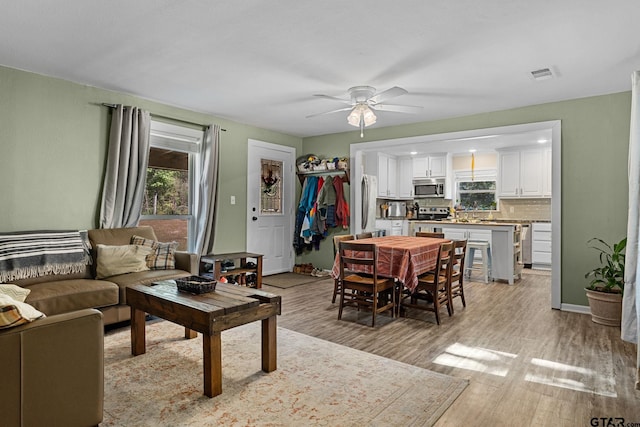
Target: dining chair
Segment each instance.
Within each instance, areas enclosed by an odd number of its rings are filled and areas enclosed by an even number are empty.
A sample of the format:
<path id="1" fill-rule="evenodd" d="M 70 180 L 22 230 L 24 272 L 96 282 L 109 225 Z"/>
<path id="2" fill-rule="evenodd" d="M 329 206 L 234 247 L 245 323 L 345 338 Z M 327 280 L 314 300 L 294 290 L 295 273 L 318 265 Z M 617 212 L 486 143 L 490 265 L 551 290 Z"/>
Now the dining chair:
<path id="1" fill-rule="evenodd" d="M 418 277 L 418 284 L 413 293 L 406 295 L 401 299 L 400 303 L 403 308 L 415 308 L 434 312 L 437 324 L 440 324 L 439 310 L 442 305 L 446 305 L 449 316 L 452 316 L 450 290 L 451 270 L 453 255 L 453 242 L 446 242 L 441 244 L 437 255 L 436 266 L 433 270 Z M 427 303 L 419 303 L 424 299 Z M 408 298 L 409 302 L 405 302 Z"/>
<path id="2" fill-rule="evenodd" d="M 451 269 L 450 291 L 451 303 L 455 297 L 460 297 L 464 308 L 466 305 L 463 282 L 464 282 L 465 260 L 467 241 L 465 240 L 455 240 L 453 243 L 453 261 Z M 453 315 L 454 309 L 453 304 L 451 304 L 451 311 Z"/>
<path id="3" fill-rule="evenodd" d="M 373 233 L 371 232 L 364 232 L 362 233 L 356 234 L 356 239 L 372 238 L 373 237 Z"/>
<path id="4" fill-rule="evenodd" d="M 354 236 L 350 234 L 346 235 L 333 235 L 333 246 L 334 260 L 338 250 L 339 242 L 343 241 L 347 241 L 354 240 Z M 341 285 L 340 278 L 336 278 L 334 281 L 334 287 L 332 299 L 332 304 L 335 303 L 336 298 L 341 289 Z"/>
<path id="5" fill-rule="evenodd" d="M 440 232 L 425 232 L 419 231 L 415 233 L 416 237 L 422 237 L 439 238 L 443 238 L 445 237 L 444 233 Z"/>
<path id="6" fill-rule="evenodd" d="M 370 309 L 372 313 L 372 321 L 371 326 L 374 328 L 377 314 L 391 309 L 392 318 L 395 318 L 396 296 L 394 280 L 388 278 L 378 277 L 377 270 L 378 252 L 375 244 L 360 244 L 348 241 L 341 241 L 339 245 L 341 290 L 340 291 L 340 303 L 338 319 L 341 320 L 344 306 L 350 306 L 358 308 L 363 307 Z M 363 274 L 355 273 L 352 269 L 358 266 L 370 266 L 371 274 Z"/>

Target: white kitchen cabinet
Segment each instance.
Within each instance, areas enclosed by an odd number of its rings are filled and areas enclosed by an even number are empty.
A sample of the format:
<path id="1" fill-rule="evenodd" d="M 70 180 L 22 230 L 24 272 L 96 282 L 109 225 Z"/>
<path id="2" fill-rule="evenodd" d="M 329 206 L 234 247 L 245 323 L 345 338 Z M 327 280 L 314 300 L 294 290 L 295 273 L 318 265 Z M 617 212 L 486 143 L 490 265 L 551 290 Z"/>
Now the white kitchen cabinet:
<path id="1" fill-rule="evenodd" d="M 399 199 L 405 198 L 409 199 L 414 197 L 413 191 L 414 189 L 412 180 L 413 176 L 413 158 L 405 158 L 398 161 L 398 189 L 397 194 Z"/>
<path id="2" fill-rule="evenodd" d="M 531 198 L 544 197 L 545 166 L 544 163 L 545 158 L 544 151 L 540 149 L 527 149 L 523 150 L 505 151 L 499 153 L 498 185 L 499 189 L 498 198 Z M 545 196 L 550 197 L 550 192 Z"/>
<path id="3" fill-rule="evenodd" d="M 472 224 L 457 223 L 443 225 L 441 229 L 445 234 L 445 238 L 457 240 L 463 239 L 472 240 L 486 241 L 490 242 L 490 248 L 492 261 L 491 266 L 491 277 L 494 279 L 506 280 L 510 284 L 514 284 L 520 275 L 521 264 L 519 262 L 519 254 L 515 253 L 519 246 L 513 243 L 520 240 L 516 236 L 517 228 L 512 224 Z M 479 262 L 481 258 L 480 251 L 475 251 L 476 257 Z M 433 226 L 437 227 L 437 222 L 430 222 Z M 474 260 L 465 260 L 469 263 Z"/>
<path id="4" fill-rule="evenodd" d="M 390 219 L 376 219 L 375 225 L 376 229 L 381 229 L 385 231 L 385 235 L 390 236 L 408 235 L 408 220 Z"/>
<path id="5" fill-rule="evenodd" d="M 459 228 L 444 228 L 443 226 L 442 231 L 445 235 L 445 239 L 457 240 L 480 241 L 488 241 L 491 245 L 492 238 L 492 234 L 491 230 L 484 230 L 476 228 L 477 227 L 467 229 Z M 478 261 L 482 259 L 480 251 L 476 251 L 474 255 L 474 259 Z"/>
<path id="6" fill-rule="evenodd" d="M 444 233 L 444 237 L 447 239 L 456 240 L 467 240 L 468 230 L 459 228 L 442 228 L 442 232 Z"/>
<path id="7" fill-rule="evenodd" d="M 395 157 L 382 153 L 377 153 L 377 171 L 376 171 L 378 186 L 378 197 L 385 198 L 392 198 L 397 196 L 397 161 Z"/>
<path id="8" fill-rule="evenodd" d="M 381 219 L 376 219 L 375 224 L 375 229 L 378 230 L 384 230 L 385 235 L 390 235 L 391 229 L 391 220 Z"/>
<path id="9" fill-rule="evenodd" d="M 437 155 L 431 155 L 423 157 L 417 157 L 413 158 L 413 178 L 445 178 L 447 169 L 447 154 L 439 154 Z"/>
<path id="10" fill-rule="evenodd" d="M 536 223 L 538 222 L 532 224 L 532 269 L 551 269 L 552 263 L 552 240 L 551 223 Z"/>

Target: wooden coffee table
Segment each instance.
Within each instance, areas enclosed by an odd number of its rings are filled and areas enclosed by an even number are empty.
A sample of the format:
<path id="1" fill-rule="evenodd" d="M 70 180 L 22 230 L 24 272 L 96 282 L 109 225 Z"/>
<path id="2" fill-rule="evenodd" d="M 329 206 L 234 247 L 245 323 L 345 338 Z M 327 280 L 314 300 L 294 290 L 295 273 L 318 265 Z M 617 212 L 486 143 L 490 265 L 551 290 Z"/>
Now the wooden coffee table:
<path id="1" fill-rule="evenodd" d="M 198 295 L 178 291 L 174 281 L 169 280 L 157 283 L 151 286 L 135 285 L 126 288 L 126 300 L 131 309 L 131 339 L 132 353 L 135 357 L 146 352 L 145 332 L 145 313 L 160 317 L 185 327 L 185 338 L 195 338 L 198 332 L 203 334 L 204 395 L 211 397 L 222 394 L 221 331 L 262 319 L 262 371 L 271 372 L 277 369 L 276 316 L 281 313 L 281 297 L 261 290 L 222 283 L 217 284 L 215 291 Z"/>

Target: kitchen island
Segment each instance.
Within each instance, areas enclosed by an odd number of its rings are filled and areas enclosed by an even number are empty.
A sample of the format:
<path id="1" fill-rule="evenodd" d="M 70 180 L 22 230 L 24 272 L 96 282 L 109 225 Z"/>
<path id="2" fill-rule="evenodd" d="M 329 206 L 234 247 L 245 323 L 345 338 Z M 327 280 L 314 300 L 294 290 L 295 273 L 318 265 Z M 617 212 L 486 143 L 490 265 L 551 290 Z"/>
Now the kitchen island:
<path id="1" fill-rule="evenodd" d="M 445 238 L 456 240 L 484 240 L 490 242 L 491 254 L 492 259 L 491 274 L 492 279 L 504 280 L 513 285 L 516 279 L 519 279 L 523 266 L 520 233 L 521 225 L 517 223 L 486 221 L 457 222 L 450 220 L 433 221 L 413 220 L 410 224 L 410 235 L 415 235 L 415 231 L 437 231 L 445 233 Z"/>

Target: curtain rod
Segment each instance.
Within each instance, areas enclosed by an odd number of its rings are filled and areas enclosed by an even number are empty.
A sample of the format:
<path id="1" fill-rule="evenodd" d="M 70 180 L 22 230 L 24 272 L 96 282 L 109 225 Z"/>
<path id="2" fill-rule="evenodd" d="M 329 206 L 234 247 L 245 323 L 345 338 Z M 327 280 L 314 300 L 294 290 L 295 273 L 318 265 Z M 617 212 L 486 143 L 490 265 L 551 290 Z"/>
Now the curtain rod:
<path id="1" fill-rule="evenodd" d="M 153 113 L 150 113 L 151 116 L 180 122 L 188 124 L 202 126 L 206 126 L 201 124 L 188 121 L 174 118 L 173 117 L 165 116 Z M 101 105 L 110 108 L 116 108 L 117 104 L 106 103 L 102 103 Z M 223 128 L 219 130 L 226 132 L 227 130 Z"/>

